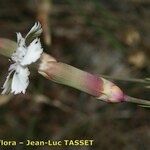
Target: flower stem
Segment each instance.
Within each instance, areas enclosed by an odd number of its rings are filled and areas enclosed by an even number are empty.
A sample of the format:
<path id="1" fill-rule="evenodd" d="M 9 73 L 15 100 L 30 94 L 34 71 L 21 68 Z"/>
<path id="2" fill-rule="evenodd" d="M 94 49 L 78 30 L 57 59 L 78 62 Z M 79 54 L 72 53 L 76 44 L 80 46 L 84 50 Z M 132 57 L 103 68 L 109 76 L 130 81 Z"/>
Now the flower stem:
<path id="1" fill-rule="evenodd" d="M 143 105 L 150 106 L 150 101 L 148 100 L 147 100 L 136 98 L 129 96 L 125 96 L 125 101 L 128 102 L 139 104 Z"/>

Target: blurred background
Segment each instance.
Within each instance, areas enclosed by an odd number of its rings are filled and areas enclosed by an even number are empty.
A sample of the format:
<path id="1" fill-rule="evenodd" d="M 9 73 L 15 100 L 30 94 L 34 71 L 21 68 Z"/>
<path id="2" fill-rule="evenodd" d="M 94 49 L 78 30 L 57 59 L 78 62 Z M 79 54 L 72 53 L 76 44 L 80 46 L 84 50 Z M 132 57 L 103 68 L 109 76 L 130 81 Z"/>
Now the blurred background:
<path id="1" fill-rule="evenodd" d="M 137 82 L 129 82 L 128 80 L 132 78 L 145 78 L 150 76 L 150 29 L 150 0 L 92 0 L 29 0 L 25 1 L 17 0 L 0 0 L 0 37 L 4 37 L 16 41 L 16 32 L 21 32 L 24 36 L 38 19 L 41 23 L 44 30 L 42 37 L 42 43 L 44 51 L 54 56 L 57 60 L 71 65 L 94 74 L 101 74 L 111 76 L 116 79 L 113 81 L 122 88 L 128 95 L 149 100 L 150 94 L 146 84 Z M 0 96 L 0 139 L 15 140 L 37 139 L 41 140 L 48 139 L 54 140 L 69 139 L 94 139 L 94 145 L 89 147 L 64 147 L 65 150 L 150 150 L 150 124 L 149 109 L 140 107 L 134 104 L 129 104 L 125 103 L 119 104 L 108 104 L 77 90 L 51 82 L 39 75 L 33 69 L 30 79 L 30 85 L 25 95 L 22 94 L 14 96 Z M 0 56 L 0 85 L 2 86 L 6 76 L 9 63 L 7 58 Z M 31 149 L 43 150 L 58 149 L 46 146 L 44 147 L 31 147 Z M 20 150 L 27 148 L 21 145 L 14 148 Z"/>

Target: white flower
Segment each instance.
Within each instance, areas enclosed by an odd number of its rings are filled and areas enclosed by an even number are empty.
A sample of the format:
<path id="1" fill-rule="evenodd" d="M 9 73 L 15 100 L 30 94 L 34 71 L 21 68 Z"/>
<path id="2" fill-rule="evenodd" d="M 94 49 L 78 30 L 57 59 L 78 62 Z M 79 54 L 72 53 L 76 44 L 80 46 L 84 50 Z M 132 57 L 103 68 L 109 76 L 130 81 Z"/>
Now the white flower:
<path id="1" fill-rule="evenodd" d="M 42 33 L 42 29 L 40 23 L 38 22 L 39 23 L 35 23 L 35 24 L 28 33 L 24 39 L 21 34 L 22 33 L 17 33 L 17 47 L 16 51 L 12 54 L 11 59 L 14 63 L 10 65 L 9 69 L 8 70 L 9 72 L 5 82 L 2 88 L 3 88 L 2 94 L 15 93 L 13 94 L 25 93 L 27 88 L 29 84 L 29 76 L 30 72 L 27 66 L 37 61 L 40 57 L 43 51 L 42 47 L 41 46 L 40 39 L 36 38 Z M 26 43 L 30 41 L 33 41 L 29 44 Z"/>

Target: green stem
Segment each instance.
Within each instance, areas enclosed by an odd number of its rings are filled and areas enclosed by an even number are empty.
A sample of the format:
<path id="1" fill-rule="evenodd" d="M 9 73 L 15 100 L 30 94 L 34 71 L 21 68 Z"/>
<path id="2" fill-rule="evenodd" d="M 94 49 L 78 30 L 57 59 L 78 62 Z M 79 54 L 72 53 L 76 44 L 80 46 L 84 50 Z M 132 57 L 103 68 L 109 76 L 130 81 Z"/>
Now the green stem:
<path id="1" fill-rule="evenodd" d="M 125 96 L 125 101 L 128 102 L 139 104 L 143 105 L 150 106 L 150 101 L 149 100 L 145 100 L 136 98 L 129 96 Z"/>

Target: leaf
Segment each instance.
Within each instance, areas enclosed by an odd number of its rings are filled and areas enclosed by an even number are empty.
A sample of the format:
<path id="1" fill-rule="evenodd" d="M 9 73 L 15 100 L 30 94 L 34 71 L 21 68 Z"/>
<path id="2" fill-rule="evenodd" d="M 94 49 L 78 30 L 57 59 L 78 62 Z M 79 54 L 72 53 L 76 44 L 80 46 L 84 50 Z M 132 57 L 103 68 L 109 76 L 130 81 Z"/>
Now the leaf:
<path id="1" fill-rule="evenodd" d="M 150 78 L 146 78 L 144 79 L 150 82 Z"/>
<path id="2" fill-rule="evenodd" d="M 146 80 L 149 85 L 145 86 L 146 88 L 150 88 L 150 78 L 145 78 L 145 82 Z"/>
<path id="3" fill-rule="evenodd" d="M 150 110 L 150 105 L 139 105 L 140 107 L 149 108 Z"/>

